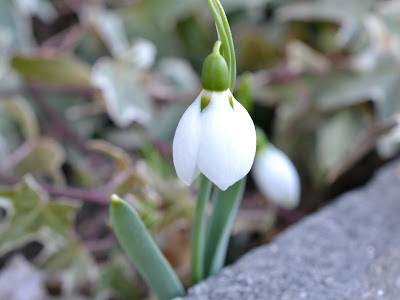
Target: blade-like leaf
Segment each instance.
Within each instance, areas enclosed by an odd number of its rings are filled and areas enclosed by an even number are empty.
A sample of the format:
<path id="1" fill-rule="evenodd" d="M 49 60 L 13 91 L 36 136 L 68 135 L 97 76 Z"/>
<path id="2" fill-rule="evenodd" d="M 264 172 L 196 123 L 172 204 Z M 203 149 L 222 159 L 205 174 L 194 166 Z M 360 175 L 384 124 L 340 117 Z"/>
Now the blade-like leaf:
<path id="1" fill-rule="evenodd" d="M 11 65 L 15 71 L 16 71 L 26 79 L 38 81 L 51 84 L 62 84 L 69 85 L 86 86 L 90 85 L 90 70 L 87 65 L 73 57 L 63 56 L 48 57 L 32 56 L 14 56 L 11 61 Z"/>
<path id="2" fill-rule="evenodd" d="M 221 191 L 220 189 L 216 188 L 213 199 L 214 203 L 207 234 L 205 257 L 205 276 L 216 274 L 224 265 L 230 234 L 236 214 L 240 204 L 243 194 L 246 182 L 246 177 L 236 183 L 225 191 Z"/>
<path id="3" fill-rule="evenodd" d="M 113 194 L 111 204 L 111 221 L 116 235 L 122 247 L 126 253 L 152 290 L 156 293 L 161 300 L 169 300 L 175 297 L 182 296 L 184 292 L 182 285 L 174 273 L 171 267 L 147 231 L 143 223 L 137 213 L 123 200 L 117 196 Z"/>
<path id="4" fill-rule="evenodd" d="M 4 101 L 0 104 L 0 108 L 17 120 L 26 139 L 32 139 L 38 137 L 39 133 L 39 124 L 33 109 L 31 105 L 24 98 L 20 97 L 14 97 Z"/>

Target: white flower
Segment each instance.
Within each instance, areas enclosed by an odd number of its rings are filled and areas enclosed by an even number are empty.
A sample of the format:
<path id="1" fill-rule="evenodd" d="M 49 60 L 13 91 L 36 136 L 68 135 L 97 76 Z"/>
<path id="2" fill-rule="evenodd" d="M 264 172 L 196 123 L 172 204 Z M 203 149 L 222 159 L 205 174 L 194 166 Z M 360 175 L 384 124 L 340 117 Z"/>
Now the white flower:
<path id="1" fill-rule="evenodd" d="M 269 143 L 266 147 L 264 147 L 257 153 L 252 171 L 252 175 L 258 188 L 266 198 L 280 206 L 287 209 L 293 209 L 298 205 L 300 198 L 300 183 L 299 176 L 293 164 L 287 156 L 281 151 Z"/>
<path id="2" fill-rule="evenodd" d="M 229 89 L 222 91 L 213 91 L 203 90 L 197 98 L 189 107 L 181 118 L 176 131 L 173 143 L 173 158 L 176 171 L 178 176 L 186 185 L 190 185 L 198 176 L 201 172 L 222 190 L 224 190 L 247 175 L 253 163 L 256 149 L 256 136 L 254 124 L 246 109 L 233 97 Z M 202 97 L 203 105 L 209 101 L 208 105 L 202 110 Z"/>

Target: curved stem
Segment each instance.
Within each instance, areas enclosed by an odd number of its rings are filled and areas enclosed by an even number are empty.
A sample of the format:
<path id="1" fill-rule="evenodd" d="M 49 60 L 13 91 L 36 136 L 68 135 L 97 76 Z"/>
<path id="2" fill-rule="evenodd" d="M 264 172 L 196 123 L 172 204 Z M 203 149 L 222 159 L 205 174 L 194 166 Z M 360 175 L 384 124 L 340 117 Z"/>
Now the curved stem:
<path id="1" fill-rule="evenodd" d="M 204 175 L 202 175 L 201 182 L 199 190 L 195 213 L 195 217 L 193 230 L 192 243 L 192 284 L 194 284 L 205 278 L 204 277 L 204 252 L 205 248 L 206 226 L 206 221 L 207 215 L 206 211 L 208 198 L 209 199 L 212 186 L 211 181 L 207 179 Z"/>
<path id="2" fill-rule="evenodd" d="M 229 56 L 228 54 L 229 60 L 228 64 L 230 75 L 230 82 L 229 86 L 231 91 L 233 91 L 235 85 L 236 75 L 236 60 L 234 48 L 233 40 L 228 20 L 223 8 L 219 0 L 214 0 L 218 8 L 223 27 L 227 41 L 226 49 L 227 47 L 229 54 Z"/>
<path id="3" fill-rule="evenodd" d="M 231 52 L 229 48 L 229 40 L 224 27 L 222 19 L 215 7 L 213 0 L 207 0 L 214 19 L 216 25 L 219 38 L 221 40 L 223 49 L 223 55 L 228 65 L 229 72 L 231 72 L 230 64 L 231 60 Z"/>
<path id="4" fill-rule="evenodd" d="M 219 54 L 220 52 L 221 42 L 219 39 L 214 45 L 213 52 L 215 54 Z"/>
<path id="5" fill-rule="evenodd" d="M 203 276 L 207 276 L 217 273 L 223 266 L 228 245 L 230 232 L 239 206 L 243 195 L 246 181 L 246 177 L 236 183 L 225 191 L 217 189 L 214 193 L 214 201 L 213 208 L 208 227 L 204 261 L 204 272 Z M 224 57 L 227 63 L 229 71 L 229 88 L 232 92 L 235 86 L 236 74 L 236 61 L 232 36 L 227 18 L 223 8 L 219 0 L 207 0 L 214 18 L 219 36 L 222 43 Z"/>

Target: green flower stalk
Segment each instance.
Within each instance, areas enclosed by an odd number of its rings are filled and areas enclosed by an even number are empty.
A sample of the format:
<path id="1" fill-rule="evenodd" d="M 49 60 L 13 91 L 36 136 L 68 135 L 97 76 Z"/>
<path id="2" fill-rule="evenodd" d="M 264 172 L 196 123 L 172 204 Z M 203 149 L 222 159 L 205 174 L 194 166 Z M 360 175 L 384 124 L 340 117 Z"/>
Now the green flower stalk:
<path id="1" fill-rule="evenodd" d="M 201 173 L 205 174 L 201 181 L 196 210 L 192 244 L 192 282 L 195 283 L 204 278 L 219 271 L 222 267 L 225 260 L 229 237 L 233 222 L 243 194 L 247 175 L 253 163 L 256 147 L 256 135 L 253 121 L 245 108 L 233 97 L 232 93 L 236 78 L 236 63 L 232 37 L 227 18 L 221 4 L 218 0 L 208 0 L 221 41 L 216 42 L 213 51 L 206 59 L 203 66 L 202 81 L 204 89 L 182 117 L 179 123 L 174 137 L 173 150 L 174 163 L 178 176 L 185 184 L 190 185 Z M 206 230 L 207 217 L 206 208 L 211 188 L 209 179 L 219 188 L 215 189 L 213 200 L 214 204 L 208 227 Z M 223 56 L 219 53 L 222 47 Z"/>
<path id="2" fill-rule="evenodd" d="M 183 115 L 175 134 L 173 145 L 173 155 L 175 167 L 179 178 L 188 186 L 202 173 L 195 215 L 192 244 L 192 282 L 196 283 L 206 277 L 219 271 L 223 265 L 233 222 L 243 194 L 247 175 L 253 163 L 256 151 L 256 134 L 253 121 L 245 108 L 233 97 L 232 92 L 236 78 L 236 63 L 233 42 L 229 25 L 224 10 L 218 0 L 207 0 L 214 18 L 221 41 L 217 41 L 211 54 L 206 58 L 203 68 L 202 81 L 204 89 Z M 167 300 L 184 294 L 183 288 L 169 264 L 146 230 L 138 215 L 127 203 L 114 194 L 111 203 L 111 221 L 116 235 L 123 249 L 151 288 L 161 300 Z M 213 196 L 213 207 L 208 226 L 207 225 L 207 206 L 211 193 L 212 181 L 216 186 Z"/>

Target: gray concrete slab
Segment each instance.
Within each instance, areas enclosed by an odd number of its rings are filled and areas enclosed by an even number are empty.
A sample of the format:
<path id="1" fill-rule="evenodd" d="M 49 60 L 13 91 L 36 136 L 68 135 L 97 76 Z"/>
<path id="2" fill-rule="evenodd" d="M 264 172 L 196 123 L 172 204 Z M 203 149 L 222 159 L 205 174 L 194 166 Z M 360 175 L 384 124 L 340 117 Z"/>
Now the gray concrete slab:
<path id="1" fill-rule="evenodd" d="M 398 160 L 381 169 L 371 181 L 364 187 L 347 193 L 337 198 L 331 205 L 304 219 L 281 234 L 270 244 L 251 251 L 233 265 L 224 269 L 217 275 L 191 288 L 185 300 L 267 300 L 279 299 L 283 300 L 306 299 L 314 300 L 367 299 L 400 299 L 400 161 Z"/>

